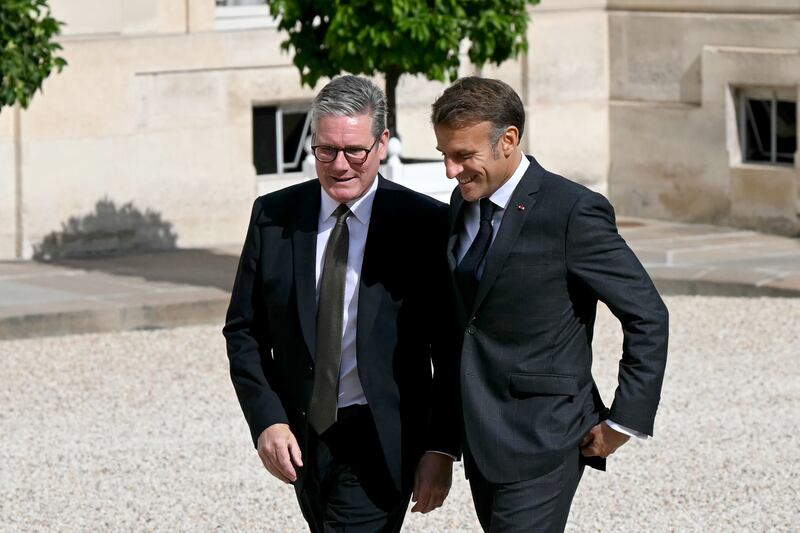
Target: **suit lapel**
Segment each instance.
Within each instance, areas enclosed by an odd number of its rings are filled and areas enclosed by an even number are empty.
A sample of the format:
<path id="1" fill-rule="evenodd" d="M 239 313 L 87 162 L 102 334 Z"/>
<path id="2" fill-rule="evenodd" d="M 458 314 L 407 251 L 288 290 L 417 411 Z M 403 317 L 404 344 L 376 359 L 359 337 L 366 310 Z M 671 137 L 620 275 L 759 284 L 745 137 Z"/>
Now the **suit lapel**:
<path id="1" fill-rule="evenodd" d="M 463 226 L 463 213 L 465 202 L 457 188 L 451 198 L 451 207 L 449 211 L 450 217 L 450 230 L 447 248 L 447 259 L 451 275 L 458 263 L 456 248 L 459 240 L 459 235 Z M 466 313 L 471 310 L 465 308 L 465 303 L 453 276 L 450 277 L 456 301 L 456 308 L 458 315 L 459 322 L 466 322 Z"/>
<path id="2" fill-rule="evenodd" d="M 451 271 L 455 270 L 457 265 L 456 248 L 461 227 L 460 221 L 462 220 L 464 203 L 463 197 L 459 193 L 452 196 L 451 200 L 449 237 L 447 247 L 447 254 L 448 264 Z"/>
<path id="3" fill-rule="evenodd" d="M 490 289 L 500 272 L 528 216 L 535 206 L 537 199 L 536 195 L 541 184 L 541 175 L 543 170 L 533 158 L 529 157 L 530 165 L 520 182 L 514 191 L 505 210 L 498 233 L 488 252 L 483 274 L 479 283 L 474 305 L 474 309 L 478 307 Z"/>
<path id="4" fill-rule="evenodd" d="M 293 259 L 293 270 L 296 287 L 297 306 L 302 334 L 312 358 L 315 358 L 316 337 L 316 245 L 320 204 L 320 191 L 319 182 L 315 180 L 318 186 L 312 188 L 313 192 L 307 202 L 302 203 L 297 213 L 296 224 L 292 233 Z"/>
<path id="5" fill-rule="evenodd" d="M 377 282 L 378 276 L 372 272 L 381 272 L 384 255 L 382 247 L 389 244 L 391 239 L 387 236 L 388 224 L 392 221 L 399 223 L 393 214 L 394 206 L 386 199 L 386 184 L 383 177 L 378 175 L 379 182 L 373 202 L 359 283 L 357 324 L 356 347 L 357 359 L 369 352 L 367 346 L 385 289 L 382 284 Z M 359 371 L 360 376 L 364 375 Z"/>

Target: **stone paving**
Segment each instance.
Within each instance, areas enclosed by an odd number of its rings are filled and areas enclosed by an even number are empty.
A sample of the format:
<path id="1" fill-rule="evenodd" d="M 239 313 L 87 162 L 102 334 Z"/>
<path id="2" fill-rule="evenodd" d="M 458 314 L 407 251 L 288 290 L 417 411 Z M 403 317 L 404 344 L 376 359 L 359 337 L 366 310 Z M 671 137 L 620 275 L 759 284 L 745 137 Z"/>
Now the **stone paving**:
<path id="1" fill-rule="evenodd" d="M 222 324 L 238 260 L 239 245 L 215 249 L 191 250 L 45 263 L 14 261 L 0 262 L 0 339 L 22 338 L 61 334 L 161 328 L 204 323 Z M 620 218 L 620 231 L 645 265 L 662 293 L 746 296 L 800 296 L 800 240 L 723 227 L 628 218 Z"/>
<path id="2" fill-rule="evenodd" d="M 620 219 L 620 231 L 645 266 L 662 291 L 686 294 L 712 294 L 733 295 L 800 296 L 800 239 L 761 234 L 756 232 L 709 225 L 675 223 L 638 219 Z"/>
<path id="3" fill-rule="evenodd" d="M 239 253 L 232 248 L 213 250 L 187 250 L 104 258 L 65 261 L 54 264 L 25 261 L 0 262 L 0 339 L 20 338 L 75 333 L 162 328 L 193 324 L 222 322 L 236 270 Z"/>

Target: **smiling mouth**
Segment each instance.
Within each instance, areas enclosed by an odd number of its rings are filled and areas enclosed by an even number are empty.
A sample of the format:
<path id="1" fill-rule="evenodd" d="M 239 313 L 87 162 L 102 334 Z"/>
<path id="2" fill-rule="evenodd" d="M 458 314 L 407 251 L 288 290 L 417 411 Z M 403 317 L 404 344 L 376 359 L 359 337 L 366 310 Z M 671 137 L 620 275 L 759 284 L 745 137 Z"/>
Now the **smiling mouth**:
<path id="1" fill-rule="evenodd" d="M 473 176 L 469 177 L 456 177 L 457 180 L 460 185 L 464 185 L 470 183 L 476 179 L 476 176 Z"/>
<path id="2" fill-rule="evenodd" d="M 331 176 L 333 177 L 331 177 L 335 182 L 344 183 L 349 181 L 356 178 L 354 177 L 356 176 L 343 177 L 339 178 Z"/>

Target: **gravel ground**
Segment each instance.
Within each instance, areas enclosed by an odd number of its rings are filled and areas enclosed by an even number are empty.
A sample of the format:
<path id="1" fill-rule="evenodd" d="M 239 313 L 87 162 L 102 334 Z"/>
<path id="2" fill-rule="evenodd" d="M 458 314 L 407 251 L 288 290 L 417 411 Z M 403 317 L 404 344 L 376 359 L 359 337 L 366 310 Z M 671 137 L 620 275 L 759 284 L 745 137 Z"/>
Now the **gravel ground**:
<path id="1" fill-rule="evenodd" d="M 298 532 L 306 530 L 291 490 L 265 473 L 252 447 L 228 377 L 224 343 L 218 327 L 206 326 L 157 331 L 90 335 L 0 342 L 0 531 L 251 531 Z M 607 474 L 587 470 L 576 497 L 567 531 L 797 531 L 800 514 L 797 479 L 800 475 L 798 407 L 800 396 L 800 299 L 668 297 L 672 320 L 670 358 L 654 440 L 629 443 L 612 458 Z M 404 532 L 479 531 L 462 470 L 458 466 L 451 494 L 444 507 L 426 516 L 408 516 Z M 612 398 L 621 336 L 612 316 L 603 309 L 597 323 L 595 375 L 605 398 Z"/>

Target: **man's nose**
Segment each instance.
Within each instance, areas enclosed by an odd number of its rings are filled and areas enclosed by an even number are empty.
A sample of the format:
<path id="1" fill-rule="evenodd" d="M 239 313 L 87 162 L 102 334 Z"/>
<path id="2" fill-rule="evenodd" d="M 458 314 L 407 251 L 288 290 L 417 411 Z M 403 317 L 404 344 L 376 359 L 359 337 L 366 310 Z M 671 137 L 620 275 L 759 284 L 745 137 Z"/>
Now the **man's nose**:
<path id="1" fill-rule="evenodd" d="M 335 158 L 330 164 L 334 169 L 341 170 L 348 170 L 350 167 L 350 162 L 346 159 L 344 151 L 340 150 L 337 154 Z"/>
<path id="2" fill-rule="evenodd" d="M 463 166 L 452 161 L 453 160 L 445 159 L 446 176 L 450 179 L 457 177 L 463 170 Z"/>

